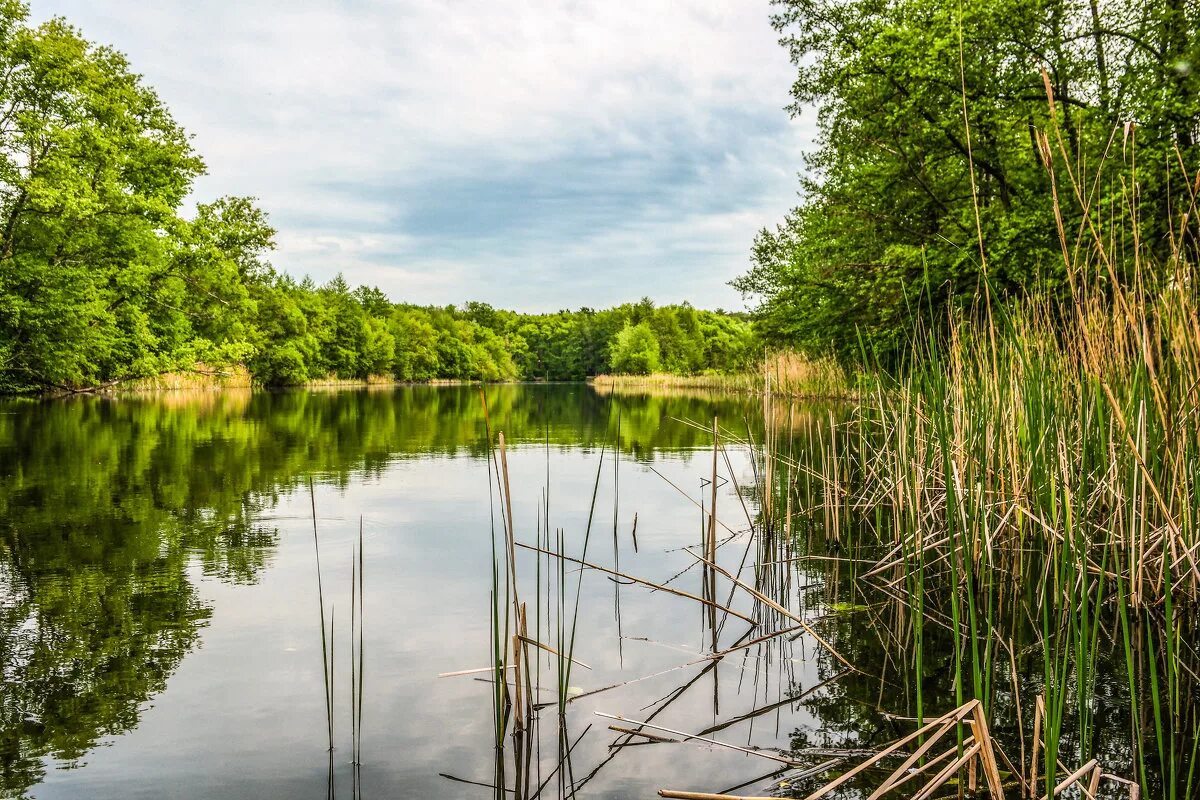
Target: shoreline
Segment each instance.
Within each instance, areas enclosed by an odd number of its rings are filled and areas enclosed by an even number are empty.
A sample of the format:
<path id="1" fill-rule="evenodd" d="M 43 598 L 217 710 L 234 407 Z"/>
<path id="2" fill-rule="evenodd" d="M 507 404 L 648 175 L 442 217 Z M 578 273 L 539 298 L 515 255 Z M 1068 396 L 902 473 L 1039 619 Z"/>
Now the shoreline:
<path id="1" fill-rule="evenodd" d="M 175 370 L 154 376 L 120 379 L 88 387 L 52 387 L 39 392 L 0 394 L 0 397 L 59 398 L 83 395 L 136 395 L 177 392 L 213 392 L 239 389 L 265 391 L 365 388 L 372 389 L 405 386 L 456 386 L 585 384 L 602 393 L 696 392 L 760 396 L 773 394 L 797 399 L 851 401 L 861 399 L 861 393 L 845 370 L 831 360 L 811 360 L 790 352 L 780 352 L 769 356 L 753 371 L 734 373 L 709 373 L 686 375 L 659 372 L 643 375 L 619 374 L 600 374 L 569 381 L 527 380 L 484 381 L 477 379 L 436 379 L 428 381 L 403 381 L 386 374 L 347 379 L 328 376 L 296 384 L 270 385 L 256 380 L 247 367 L 241 364 L 220 368 L 201 363 L 188 370 Z"/>

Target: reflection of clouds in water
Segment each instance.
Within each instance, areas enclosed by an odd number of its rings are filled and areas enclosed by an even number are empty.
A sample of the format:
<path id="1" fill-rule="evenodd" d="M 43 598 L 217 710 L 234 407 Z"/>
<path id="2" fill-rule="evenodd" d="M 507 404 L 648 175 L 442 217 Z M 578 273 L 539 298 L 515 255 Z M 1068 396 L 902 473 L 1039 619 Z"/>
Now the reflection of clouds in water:
<path id="1" fill-rule="evenodd" d="M 364 782 L 373 792 L 448 796 L 440 770 L 478 779 L 491 773 L 490 687 L 470 677 L 436 679 L 438 673 L 487 665 L 491 571 L 487 469 L 477 388 L 408 388 L 389 391 L 257 393 L 223 403 L 216 394 L 158 404 L 155 396 L 26 406 L 19 427 L 0 430 L 0 488 L 12 524 L 21 524 L 20 564 L 62 573 L 34 585 L 31 599 L 40 614 L 87 621 L 89 635 L 78 639 L 110 670 L 114 651 L 127 671 L 107 692 L 128 691 L 119 727 L 105 725 L 67 705 L 63 716 L 78 756 L 104 733 L 105 751 L 88 756 L 86 769 L 48 772 L 38 797 L 136 797 L 130 775 L 147 787 L 174 786 L 188 796 L 290 797 L 323 785 L 325 724 L 307 473 L 314 472 L 327 609 L 334 618 L 339 752 L 349 753 L 349 583 L 351 551 L 362 514 L 366 541 Z M 661 582 L 692 562 L 678 547 L 699 542 L 700 510 L 648 469 L 648 463 L 696 499 L 711 465 L 704 451 L 705 434 L 671 418 L 706 419 L 714 407 L 690 398 L 620 398 L 623 444 L 618 527 L 621 567 Z M 569 553 L 579 554 L 601 446 L 615 431 L 615 409 L 585 387 L 488 387 L 494 430 L 504 429 L 513 444 L 508 453 L 518 540 L 533 542 L 547 461 L 541 438 L 550 432 L 551 525 L 563 528 Z M 618 649 L 611 580 L 590 571 L 584 576 L 576 655 L 595 669 L 574 671 L 571 682 L 585 690 L 678 666 L 704 651 L 703 617 L 690 601 L 638 587 L 620 587 L 623 633 L 681 645 L 688 653 L 626 640 Z M 691 786 L 727 785 L 731 774 L 750 776 L 763 765 L 697 745 L 630 748 L 595 778 L 596 797 L 671 780 Z M 572 703 L 568 720 L 572 736 L 595 724 L 575 755 L 581 771 L 607 756 L 608 731 L 591 715 L 596 709 L 632 715 L 699 671 L 697 665 Z M 754 653 L 718 668 L 721 716 L 745 713 L 779 686 Z M 603 565 L 612 560 L 612 450 L 606 450 L 588 558 Z M 712 724 L 711 678 L 705 677 L 661 721 L 683 731 Z M 802 715 L 785 714 L 785 722 L 755 729 L 754 742 L 778 746 Z M 722 487 L 718 509 L 733 528 L 745 524 L 732 484 Z M 517 568 L 531 606 L 537 558 L 522 552 Z M 747 406 L 731 400 L 717 407 L 721 416 L 739 420 Z M 65 670 L 75 654 L 50 648 L 43 654 Z M 73 585 L 93 599 L 92 607 L 57 593 Z M 678 578 L 680 587 L 697 592 L 700 575 L 694 570 Z M 116 602 L 125 604 L 141 628 L 127 628 L 128 612 L 109 618 Z M 633 554 L 629 528 L 637 511 L 640 553 Z M 735 475 L 748 465 L 744 451 L 731 449 Z M 4 576 L 18 574 L 8 550 L 0 556 Z M 203 624 L 202 645 L 183 658 Z M 568 571 L 570 598 L 579 574 Z"/>

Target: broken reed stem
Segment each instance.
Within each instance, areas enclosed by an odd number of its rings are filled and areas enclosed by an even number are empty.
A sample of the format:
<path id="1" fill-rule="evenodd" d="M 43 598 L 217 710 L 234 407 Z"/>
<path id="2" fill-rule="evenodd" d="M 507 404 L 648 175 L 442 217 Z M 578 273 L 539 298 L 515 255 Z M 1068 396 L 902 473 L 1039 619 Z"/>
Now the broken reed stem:
<path id="1" fill-rule="evenodd" d="M 548 645 L 542 643 L 523 634 L 519 638 L 523 644 L 531 645 L 557 657 L 565 657 L 573 663 L 586 669 L 591 670 L 591 666 L 575 658 L 567 656 L 563 656 L 560 651 Z"/>
<path id="2" fill-rule="evenodd" d="M 960 722 L 973 711 L 978 704 L 977 700 L 971 700 L 963 705 L 920 727 L 916 731 L 893 743 L 886 748 L 811 794 L 804 800 L 817 800 L 876 764 L 885 757 L 924 735 L 935 728 L 944 728 L 943 733 Z"/>
<path id="3" fill-rule="evenodd" d="M 658 792 L 659 796 L 665 798 L 674 798 L 677 800 L 779 800 L 779 797 L 765 797 L 693 792 L 660 789 Z"/>
<path id="4" fill-rule="evenodd" d="M 519 626 L 520 610 L 515 559 L 515 550 L 513 546 L 515 535 L 513 527 L 512 499 L 505 436 L 502 431 L 497 434 L 498 440 L 499 466 L 503 489 L 503 505 L 505 517 L 505 531 L 508 572 L 507 580 L 510 587 L 512 601 L 513 625 Z M 513 657 L 518 659 L 519 653 L 514 650 Z"/>
<path id="5" fill-rule="evenodd" d="M 1042 800 L 1048 800 L 1052 797 L 1056 797 L 1064 791 L 1070 786 L 1083 778 L 1087 774 L 1098 768 L 1098 760 L 1093 758 L 1075 771 L 1070 774 L 1054 787 L 1053 792 L 1043 796 Z"/>
<path id="6" fill-rule="evenodd" d="M 681 740 L 656 734 L 616 725 L 609 725 L 609 729 L 615 732 L 642 737 L 656 743 L 679 743 Z"/>
<path id="7" fill-rule="evenodd" d="M 541 553 L 591 569 L 599 571 L 661 591 L 707 605 L 713 606 L 718 610 L 728 613 L 753 625 L 759 624 L 755 620 L 745 615 L 688 592 L 652 582 L 641 578 L 607 568 L 553 551 L 515 541 L 515 546 L 521 548 Z"/>
<path id="8" fill-rule="evenodd" d="M 767 596 L 735 577 L 726 570 L 690 550 L 684 549 L 695 558 L 706 562 L 710 569 L 723 575 L 737 586 L 752 595 L 755 599 L 784 616 L 794 621 L 818 642 L 840 662 L 849 669 L 855 672 L 861 672 L 842 656 L 802 618 Z"/>
<path id="9" fill-rule="evenodd" d="M 605 718 L 649 728 L 682 737 L 684 741 L 693 740 L 704 742 L 708 744 L 775 761 L 790 766 L 796 766 L 800 763 L 783 756 L 730 744 L 713 739 L 695 735 L 618 715 L 597 711 L 596 715 Z"/>

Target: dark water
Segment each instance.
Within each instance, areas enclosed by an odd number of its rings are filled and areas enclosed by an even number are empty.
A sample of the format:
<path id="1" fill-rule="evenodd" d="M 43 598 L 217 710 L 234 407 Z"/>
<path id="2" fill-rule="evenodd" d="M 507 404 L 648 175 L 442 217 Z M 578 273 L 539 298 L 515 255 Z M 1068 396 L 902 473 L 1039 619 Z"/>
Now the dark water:
<path id="1" fill-rule="evenodd" d="M 493 519 L 483 407 L 477 388 L 414 387 L 366 391 L 191 394 L 0 403 L 0 796 L 131 798 L 491 797 L 496 773 L 491 686 L 484 675 L 437 676 L 489 665 Z M 814 765 L 828 758 L 822 749 L 873 747 L 911 732 L 915 682 L 896 632 L 905 626 L 902 608 L 856 589 L 854 552 L 841 550 L 812 519 L 789 530 L 805 560 L 775 579 L 776 593 L 861 671 L 853 673 L 809 636 L 797 633 L 713 662 L 695 662 L 713 649 L 710 617 L 698 603 L 614 580 L 569 566 L 562 577 L 569 608 L 579 585 L 577 636 L 571 694 L 637 680 L 569 703 L 563 736 L 573 743 L 568 773 L 583 798 L 653 797 L 658 788 L 771 793 L 779 747 Z M 536 542 L 546 507 L 569 552 L 579 556 L 595 494 L 588 560 L 699 595 L 703 578 L 685 547 L 700 543 L 712 469 L 711 435 L 700 427 L 713 418 L 751 438 L 761 436 L 762 406 L 748 398 L 604 397 L 585 385 L 489 387 L 490 426 L 506 433 L 517 540 Z M 719 470 L 720 563 L 735 571 L 748 551 L 746 531 L 761 512 L 756 476 L 762 468 L 745 447 L 731 447 Z M 365 542 L 363 764 L 356 779 L 350 763 L 350 567 L 361 517 Z M 1116 770 L 1129 766 L 1129 703 L 1120 669 L 1101 653 L 1097 695 L 1100 748 Z M 558 565 L 523 551 L 516 560 L 532 627 L 545 642 L 555 641 Z M 335 750 L 329 759 L 309 480 L 315 489 L 327 613 L 334 619 Z M 699 732 L 757 754 L 696 742 L 609 747 L 620 738 L 597 711 L 646 721 L 677 731 Z M 546 780 L 543 797 L 559 797 L 559 720 L 554 707 L 544 710 L 527 759 L 533 789 Z M 922 681 L 926 712 L 951 709 L 953 647 L 930 632 Z M 1015 707 L 998 677 L 995 735 L 1015 753 L 1019 748 Z M 1022 694 L 1036 696 L 1041 656 L 1017 653 Z M 557 660 L 545 653 L 538 662 L 541 701 L 554 702 Z M 716 646 L 728 648 L 751 634 L 748 624 L 725 616 Z M 502 756 L 505 784 L 516 784 L 511 740 Z M 760 542 L 750 560 L 770 561 Z M 732 608 L 755 613 L 744 596 Z"/>

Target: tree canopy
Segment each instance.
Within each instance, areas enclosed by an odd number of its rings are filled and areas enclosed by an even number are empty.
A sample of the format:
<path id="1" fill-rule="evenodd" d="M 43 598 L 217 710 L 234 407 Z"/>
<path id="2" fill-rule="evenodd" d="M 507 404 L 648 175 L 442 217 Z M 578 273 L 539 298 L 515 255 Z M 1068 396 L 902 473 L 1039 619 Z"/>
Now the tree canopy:
<path id="1" fill-rule="evenodd" d="M 1127 178 L 1135 164 L 1142 240 L 1167 263 L 1171 255 L 1170 219 L 1193 204 L 1189 175 L 1200 157 L 1200 5 L 1182 0 L 965 0 L 954 4 L 933 0 L 775 0 L 774 23 L 797 68 L 791 112 L 817 111 L 820 135 L 802 182 L 804 201 L 775 229 L 762 231 L 753 245 L 751 270 L 734 284 L 746 294 L 760 296 L 759 326 L 768 339 L 848 356 L 863 346 L 883 357 L 898 350 L 916 322 L 935 325 L 951 311 L 975 308 L 985 299 L 1061 295 L 1066 279 L 1053 206 L 1055 186 L 1067 193 L 1073 177 L 1091 187 L 1090 209 L 1121 208 L 1136 190 Z M 1067 157 L 1050 159 L 1037 142 L 1040 130 L 1061 141 Z M 1066 230 L 1079 225 L 1083 202 L 1061 203 Z"/>

